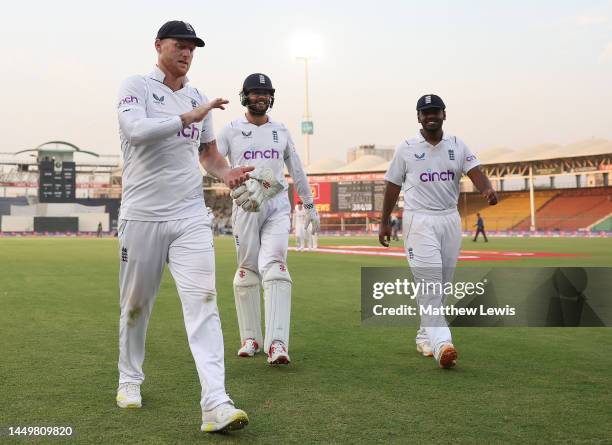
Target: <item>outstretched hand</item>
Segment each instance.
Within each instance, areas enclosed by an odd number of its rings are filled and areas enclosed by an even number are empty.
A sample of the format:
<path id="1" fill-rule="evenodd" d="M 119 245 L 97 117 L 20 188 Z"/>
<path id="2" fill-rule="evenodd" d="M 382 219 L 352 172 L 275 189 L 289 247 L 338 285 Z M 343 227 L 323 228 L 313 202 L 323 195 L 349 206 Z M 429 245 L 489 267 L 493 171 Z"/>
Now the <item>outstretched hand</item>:
<path id="1" fill-rule="evenodd" d="M 230 102 L 226 99 L 220 98 L 215 98 L 215 99 L 197 107 L 188 112 L 181 115 L 181 119 L 184 128 L 190 125 L 195 122 L 201 122 L 212 109 L 219 109 L 223 110 L 226 108 L 223 106 Z"/>
<path id="2" fill-rule="evenodd" d="M 228 170 L 222 179 L 226 186 L 228 186 L 231 190 L 237 187 L 249 179 L 249 172 L 255 169 L 253 166 L 247 166 L 245 167 L 238 167 Z"/>
<path id="3" fill-rule="evenodd" d="M 206 104 L 209 108 L 209 110 L 216 108 L 223 110 L 225 110 L 224 104 L 225 105 L 229 103 L 229 101 L 228 100 L 221 98 L 216 98 Z"/>

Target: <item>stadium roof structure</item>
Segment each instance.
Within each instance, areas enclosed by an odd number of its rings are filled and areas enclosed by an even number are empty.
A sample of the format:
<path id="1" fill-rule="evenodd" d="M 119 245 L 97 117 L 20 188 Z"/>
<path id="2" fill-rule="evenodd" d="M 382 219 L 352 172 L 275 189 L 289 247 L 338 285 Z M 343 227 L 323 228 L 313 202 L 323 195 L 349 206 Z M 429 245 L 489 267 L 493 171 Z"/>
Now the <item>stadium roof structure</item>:
<path id="1" fill-rule="evenodd" d="M 612 164 L 612 142 L 605 139 L 589 139 L 565 145 L 553 144 L 546 144 L 531 146 L 520 149 L 513 149 L 505 147 L 497 147 L 479 152 L 478 156 L 487 174 L 493 177 L 501 177 L 511 175 L 527 175 L 531 166 L 539 172 L 546 170 L 558 172 L 575 172 L 596 170 L 603 164 Z M 313 163 L 306 169 L 309 174 L 371 173 L 378 172 L 385 172 L 391 163 L 378 156 L 372 155 L 365 155 L 348 164 L 329 158 Z"/>
<path id="2" fill-rule="evenodd" d="M 305 167 L 307 174 L 325 173 L 339 168 L 345 164 L 343 162 L 333 158 L 325 158 L 318 161 L 314 162 L 309 165 Z"/>
<path id="3" fill-rule="evenodd" d="M 348 164 L 338 168 L 333 171 L 336 173 L 350 172 L 361 171 L 359 172 L 373 171 L 377 169 L 382 165 L 388 163 L 385 159 L 379 156 L 373 155 L 365 155 Z"/>
<path id="4" fill-rule="evenodd" d="M 479 155 L 480 159 L 486 163 L 504 163 L 534 161 L 541 161 L 553 159 L 602 155 L 612 153 L 612 142 L 605 139 L 589 139 L 565 145 L 551 144 L 546 144 L 530 146 L 517 150 L 506 148 L 495 148 L 488 150 L 484 150 Z"/>
<path id="5" fill-rule="evenodd" d="M 27 149 L 19 151 L 14 153 L 16 155 L 27 152 L 34 151 L 38 152 L 46 150 L 62 152 L 78 152 L 88 154 L 96 157 L 100 157 L 97 153 L 80 149 L 79 147 L 71 143 L 64 141 L 48 141 L 32 149 Z"/>
<path id="6" fill-rule="evenodd" d="M 95 160 L 90 158 L 83 162 L 77 162 L 77 171 L 82 171 L 104 169 L 115 169 L 119 167 L 120 163 L 120 155 L 99 154 L 88 150 L 84 150 L 76 145 L 66 141 L 55 140 L 43 143 L 33 148 L 29 149 L 20 150 L 16 152 L 0 152 L 0 165 L 31 165 L 35 167 L 38 163 L 38 154 L 47 151 L 59 153 L 74 154 L 82 154 L 94 157 Z"/>

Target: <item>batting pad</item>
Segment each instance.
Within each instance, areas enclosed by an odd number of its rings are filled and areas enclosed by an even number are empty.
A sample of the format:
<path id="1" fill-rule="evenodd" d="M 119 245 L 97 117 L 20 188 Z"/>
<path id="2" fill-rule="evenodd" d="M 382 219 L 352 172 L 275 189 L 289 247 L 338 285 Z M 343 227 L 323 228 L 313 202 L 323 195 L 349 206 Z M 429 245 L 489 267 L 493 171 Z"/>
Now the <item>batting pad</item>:
<path id="1" fill-rule="evenodd" d="M 243 268 L 239 268 L 236 272 L 233 283 L 235 302 L 238 320 L 241 342 L 249 338 L 253 338 L 260 345 L 262 345 L 262 340 L 260 298 L 260 283 L 258 274 L 251 270 Z"/>
<path id="2" fill-rule="evenodd" d="M 285 264 L 274 262 L 265 273 L 263 279 L 265 310 L 265 339 L 264 344 L 265 352 L 267 353 L 273 341 L 278 340 L 283 342 L 288 349 L 289 345 L 289 336 L 292 280 Z"/>

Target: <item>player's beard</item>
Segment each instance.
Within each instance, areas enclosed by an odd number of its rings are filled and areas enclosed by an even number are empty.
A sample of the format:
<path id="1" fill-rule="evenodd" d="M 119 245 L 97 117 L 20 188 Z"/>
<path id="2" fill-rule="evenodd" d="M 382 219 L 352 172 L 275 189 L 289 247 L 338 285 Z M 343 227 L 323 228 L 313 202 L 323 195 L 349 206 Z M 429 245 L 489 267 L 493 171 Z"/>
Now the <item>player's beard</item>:
<path id="1" fill-rule="evenodd" d="M 248 107 L 250 113 L 257 116 L 262 116 L 266 114 L 269 108 L 270 103 L 270 99 L 266 101 L 259 101 L 255 103 L 249 104 Z"/>

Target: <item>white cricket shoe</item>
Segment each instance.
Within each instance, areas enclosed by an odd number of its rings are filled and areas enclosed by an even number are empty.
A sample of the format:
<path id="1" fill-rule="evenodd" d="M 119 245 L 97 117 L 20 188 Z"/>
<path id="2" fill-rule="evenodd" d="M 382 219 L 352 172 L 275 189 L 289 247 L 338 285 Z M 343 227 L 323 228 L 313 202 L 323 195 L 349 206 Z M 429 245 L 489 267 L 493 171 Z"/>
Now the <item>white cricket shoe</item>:
<path id="1" fill-rule="evenodd" d="M 124 383 L 119 385 L 116 398 L 117 405 L 121 408 L 141 408 L 142 402 L 140 391 L 140 385 L 135 383 Z"/>
<path id="2" fill-rule="evenodd" d="M 223 432 L 237 430 L 244 428 L 249 422 L 247 414 L 243 411 L 235 408 L 232 402 L 225 402 L 212 410 L 203 412 L 201 431 L 204 432 Z"/>
<path id="3" fill-rule="evenodd" d="M 447 343 L 442 345 L 439 351 L 437 359 L 440 367 L 446 369 L 450 369 L 456 365 L 458 355 L 456 350 L 451 343 Z"/>
<path id="4" fill-rule="evenodd" d="M 247 338 L 243 343 L 237 354 L 238 356 L 243 357 L 253 357 L 256 353 L 261 352 L 258 343 L 252 338 Z"/>
<path id="5" fill-rule="evenodd" d="M 271 345 L 268 352 L 268 356 L 267 360 L 269 364 L 289 364 L 290 360 L 287 349 L 284 343 L 280 341 L 274 340 Z"/>
<path id="6" fill-rule="evenodd" d="M 429 341 L 425 340 L 421 341 L 417 341 L 416 344 L 416 350 L 424 356 L 427 357 L 433 357 L 433 350 Z"/>

